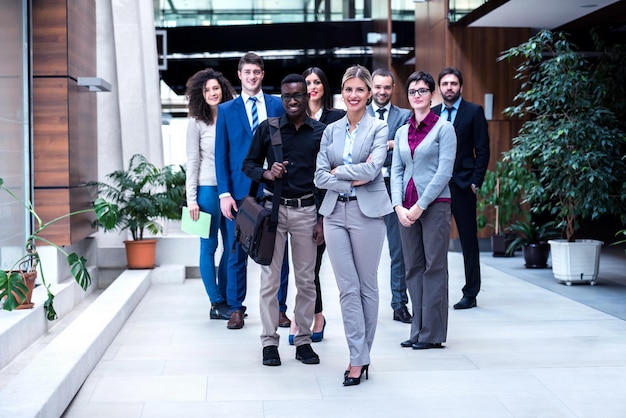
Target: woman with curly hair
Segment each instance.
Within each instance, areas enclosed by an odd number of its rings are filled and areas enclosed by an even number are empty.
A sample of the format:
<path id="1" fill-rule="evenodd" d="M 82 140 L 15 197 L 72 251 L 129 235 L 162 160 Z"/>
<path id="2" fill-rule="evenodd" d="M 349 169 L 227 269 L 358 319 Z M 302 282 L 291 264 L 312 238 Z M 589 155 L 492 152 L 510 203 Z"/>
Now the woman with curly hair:
<path id="1" fill-rule="evenodd" d="M 217 276 L 215 268 L 215 254 L 218 244 L 218 228 L 221 232 L 223 247 L 228 248 L 226 228 L 225 223 L 221 216 L 217 186 L 214 152 L 215 148 L 215 126 L 219 104 L 232 99 L 235 93 L 230 83 L 220 72 L 207 68 L 194 74 L 186 83 L 186 96 L 188 100 L 188 111 L 189 121 L 187 129 L 186 148 L 187 159 L 186 174 L 186 195 L 189 212 L 192 219 L 197 220 L 201 211 L 211 214 L 211 224 L 209 238 L 200 238 L 200 254 L 199 267 L 204 286 L 211 302 L 210 319 L 229 319 L 229 308 L 226 301 L 226 288 L 227 274 L 226 270 L 227 252 L 223 251 L 220 261 Z"/>

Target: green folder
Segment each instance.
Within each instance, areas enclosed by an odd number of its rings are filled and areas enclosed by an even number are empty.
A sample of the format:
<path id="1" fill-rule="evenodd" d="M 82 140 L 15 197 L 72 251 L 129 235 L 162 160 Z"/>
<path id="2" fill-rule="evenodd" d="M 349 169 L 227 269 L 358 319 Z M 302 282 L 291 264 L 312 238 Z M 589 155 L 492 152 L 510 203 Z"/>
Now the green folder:
<path id="1" fill-rule="evenodd" d="M 192 220 L 190 216 L 188 207 L 183 206 L 182 211 L 181 226 L 181 230 L 190 234 L 198 236 L 202 238 L 209 238 L 210 229 L 211 221 L 211 214 L 205 212 L 199 211 L 199 217 L 197 221 Z"/>

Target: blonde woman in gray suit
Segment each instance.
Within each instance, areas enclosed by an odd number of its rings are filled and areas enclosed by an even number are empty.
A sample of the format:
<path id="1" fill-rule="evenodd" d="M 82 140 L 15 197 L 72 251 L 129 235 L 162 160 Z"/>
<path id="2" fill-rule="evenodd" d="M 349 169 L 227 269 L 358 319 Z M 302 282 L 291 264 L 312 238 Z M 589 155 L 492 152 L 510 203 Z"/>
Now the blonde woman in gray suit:
<path id="1" fill-rule="evenodd" d="M 328 190 L 318 212 L 324 216 L 324 233 L 329 257 L 339 289 L 344 328 L 350 352 L 350 362 L 344 374 L 344 386 L 358 385 L 364 373 L 367 380 L 370 354 L 377 324 L 379 300 L 377 281 L 377 274 L 385 233 L 384 215 L 391 213 L 392 209 L 381 172 L 387 153 L 388 128 L 386 123 L 369 115 L 366 108 L 371 100 L 372 79 L 368 70 L 361 65 L 349 67 L 342 78 L 341 95 L 347 109 L 346 116 L 327 126 L 323 135 L 316 163 L 315 181 L 316 187 Z"/>

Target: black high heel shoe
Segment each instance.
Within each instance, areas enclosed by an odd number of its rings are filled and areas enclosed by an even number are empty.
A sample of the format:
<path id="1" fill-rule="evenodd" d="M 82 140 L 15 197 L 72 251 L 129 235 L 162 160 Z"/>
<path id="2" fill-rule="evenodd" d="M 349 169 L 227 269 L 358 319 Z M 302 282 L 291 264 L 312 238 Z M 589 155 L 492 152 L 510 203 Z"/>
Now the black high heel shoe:
<path id="1" fill-rule="evenodd" d="M 343 385 L 346 386 L 352 386 L 359 385 L 361 381 L 361 377 L 365 374 L 365 379 L 368 380 L 368 372 L 369 364 L 367 365 L 363 365 L 361 369 L 361 372 L 359 377 L 349 377 L 349 371 L 344 372 L 344 380 Z"/>

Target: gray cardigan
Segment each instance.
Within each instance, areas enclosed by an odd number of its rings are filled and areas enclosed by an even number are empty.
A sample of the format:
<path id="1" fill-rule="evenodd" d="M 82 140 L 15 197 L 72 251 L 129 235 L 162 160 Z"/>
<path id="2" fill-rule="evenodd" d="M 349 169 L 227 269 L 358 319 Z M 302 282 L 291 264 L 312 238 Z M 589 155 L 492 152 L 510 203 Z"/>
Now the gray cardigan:
<path id="1" fill-rule="evenodd" d="M 448 184 L 452 176 L 456 152 L 457 140 L 453 125 L 442 118 L 440 118 L 416 149 L 412 158 L 408 141 L 408 132 L 409 124 L 404 125 L 396 131 L 390 179 L 391 183 L 391 194 L 392 206 L 402 205 L 406 188 L 410 178 L 414 181 L 418 194 L 417 204 L 425 210 L 436 198 L 450 198 L 450 192 Z"/>

